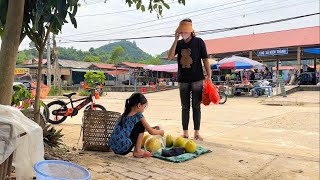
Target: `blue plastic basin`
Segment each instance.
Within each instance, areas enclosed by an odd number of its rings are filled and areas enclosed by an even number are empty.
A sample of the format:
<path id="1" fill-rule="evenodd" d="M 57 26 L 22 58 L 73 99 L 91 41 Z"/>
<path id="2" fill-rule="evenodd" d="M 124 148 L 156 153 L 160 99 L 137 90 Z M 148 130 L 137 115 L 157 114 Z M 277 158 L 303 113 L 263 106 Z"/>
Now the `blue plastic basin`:
<path id="1" fill-rule="evenodd" d="M 86 169 L 78 165 L 73 163 L 60 160 L 45 160 L 35 164 L 34 168 L 37 174 L 36 175 L 36 179 L 39 180 L 90 180 L 91 176 L 89 171 Z"/>

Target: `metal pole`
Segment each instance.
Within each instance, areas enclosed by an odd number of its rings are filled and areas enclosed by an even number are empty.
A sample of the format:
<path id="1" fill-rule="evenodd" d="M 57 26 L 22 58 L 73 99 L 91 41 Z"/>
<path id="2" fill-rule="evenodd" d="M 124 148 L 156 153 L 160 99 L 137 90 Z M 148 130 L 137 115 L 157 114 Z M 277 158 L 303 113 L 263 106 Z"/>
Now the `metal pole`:
<path id="1" fill-rule="evenodd" d="M 298 47 L 297 50 L 297 54 L 298 68 L 298 72 L 300 75 L 301 71 L 301 47 Z"/>
<path id="2" fill-rule="evenodd" d="M 51 58 L 50 43 L 50 32 L 49 35 L 47 45 L 47 86 L 51 87 Z"/>
<path id="3" fill-rule="evenodd" d="M 131 79 L 131 74 L 129 69 L 129 84 L 127 85 L 131 86 L 131 81 L 130 83 Z"/>
<path id="4" fill-rule="evenodd" d="M 136 83 L 137 85 L 136 73 L 134 69 L 134 91 L 137 92 L 136 88 L 137 90 L 137 88 L 136 85 L 137 87 Z"/>
<path id="5" fill-rule="evenodd" d="M 279 83 L 278 79 L 279 75 L 279 60 L 277 56 L 276 63 L 276 83 L 277 81 L 276 86 L 276 95 L 278 95 Z"/>
<path id="6" fill-rule="evenodd" d="M 59 65 L 58 61 L 57 52 L 56 45 L 55 34 L 53 34 L 53 53 L 55 70 L 54 85 L 54 87 L 59 87 L 60 89 L 60 77 L 61 79 L 60 75 L 61 76 L 59 72 Z"/>

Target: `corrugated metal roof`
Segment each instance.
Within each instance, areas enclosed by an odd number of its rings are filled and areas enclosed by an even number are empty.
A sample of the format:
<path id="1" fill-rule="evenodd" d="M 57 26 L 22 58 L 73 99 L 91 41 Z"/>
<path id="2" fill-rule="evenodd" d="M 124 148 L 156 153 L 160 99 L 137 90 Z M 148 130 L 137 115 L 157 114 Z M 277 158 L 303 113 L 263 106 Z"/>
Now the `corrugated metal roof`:
<path id="1" fill-rule="evenodd" d="M 144 67 L 148 65 L 144 64 L 134 63 L 128 62 L 121 62 L 123 63 L 119 63 L 130 67 L 136 68 L 141 67 L 139 68 Z"/>
<path id="2" fill-rule="evenodd" d="M 104 71 L 110 75 L 115 76 L 123 74 L 128 74 L 129 72 L 129 70 L 116 70 L 112 71 Z"/>
<path id="3" fill-rule="evenodd" d="M 45 64 L 47 61 L 47 59 L 42 59 L 42 64 Z M 32 59 L 36 62 L 38 62 L 40 60 L 36 58 Z"/>
<path id="4" fill-rule="evenodd" d="M 67 60 L 59 59 L 59 64 L 64 67 L 70 67 L 76 69 L 85 69 L 90 67 L 88 66 L 90 66 L 94 63 L 90 62 L 77 61 L 73 60 Z"/>
<path id="5" fill-rule="evenodd" d="M 88 71 L 95 72 L 102 72 L 98 70 L 84 69 L 72 69 L 73 72 L 90 72 Z"/>
<path id="6" fill-rule="evenodd" d="M 115 68 L 114 65 L 115 64 L 105 64 L 99 63 L 95 63 L 90 66 L 94 66 L 101 69 L 111 69 Z"/>
<path id="7" fill-rule="evenodd" d="M 296 29 L 280 31 L 264 33 L 232 37 L 216 39 L 208 40 L 205 41 L 207 49 L 208 54 L 220 54 L 225 53 L 246 51 L 253 50 L 267 49 L 285 47 L 305 46 L 310 45 L 320 45 L 320 26 L 311 27 Z"/>

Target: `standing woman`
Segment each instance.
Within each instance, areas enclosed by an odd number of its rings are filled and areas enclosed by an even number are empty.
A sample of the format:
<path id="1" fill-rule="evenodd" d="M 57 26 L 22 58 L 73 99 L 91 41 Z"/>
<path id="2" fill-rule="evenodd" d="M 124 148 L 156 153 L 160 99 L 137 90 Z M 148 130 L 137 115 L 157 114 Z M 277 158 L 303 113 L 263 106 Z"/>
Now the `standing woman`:
<path id="1" fill-rule="evenodd" d="M 183 19 L 180 23 L 176 31 L 174 43 L 170 49 L 168 55 L 168 59 L 173 59 L 175 55 L 178 55 L 177 61 L 178 65 L 178 70 L 177 77 L 179 84 L 180 95 L 182 110 L 182 114 L 183 138 L 189 138 L 188 127 L 189 123 L 190 105 L 190 99 L 192 96 L 192 105 L 194 128 L 194 139 L 197 140 L 203 141 L 203 138 L 199 134 L 201 118 L 201 109 L 203 82 L 204 79 L 211 80 L 211 71 L 209 63 L 208 58 L 206 47 L 204 41 L 200 38 L 196 37 L 194 31 L 192 27 L 192 19 Z M 202 61 L 206 70 L 206 78 L 204 75 L 202 67 Z M 182 39 L 178 40 L 181 34 Z"/>

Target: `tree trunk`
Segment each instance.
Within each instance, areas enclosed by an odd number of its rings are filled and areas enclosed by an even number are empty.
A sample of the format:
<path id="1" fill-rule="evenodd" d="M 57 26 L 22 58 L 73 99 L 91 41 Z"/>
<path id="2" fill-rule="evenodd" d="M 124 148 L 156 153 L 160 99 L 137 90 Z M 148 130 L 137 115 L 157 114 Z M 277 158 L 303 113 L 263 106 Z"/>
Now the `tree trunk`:
<path id="1" fill-rule="evenodd" d="M 24 9 L 24 5 L 25 1 L 23 0 L 12 0 L 8 2 L 8 9 L 6 18 L 6 22 L 3 36 L 2 41 L 0 53 L 0 104 L 9 105 L 11 104 L 13 87 L 12 86 L 14 77 L 14 73 L 19 45 L 23 18 Z"/>
<path id="2" fill-rule="evenodd" d="M 43 41 L 42 44 L 38 45 L 39 49 L 38 50 L 39 55 L 38 62 L 37 82 L 36 89 L 36 94 L 34 106 L 34 121 L 40 125 L 40 90 L 42 75 L 42 67 L 43 55 L 44 49 L 46 45 L 47 40 L 49 36 L 50 32 L 51 24 L 48 28 Z M 48 58 L 47 63 L 50 63 L 50 61 Z M 35 37 L 34 39 L 36 39 Z"/>
<path id="3" fill-rule="evenodd" d="M 34 108 L 34 121 L 39 124 L 40 124 L 40 107 L 39 103 L 40 97 L 40 90 L 42 75 L 42 69 L 43 53 L 44 49 L 42 48 L 40 48 L 39 53 L 38 64 L 37 81 L 36 90 L 36 94 Z"/>

